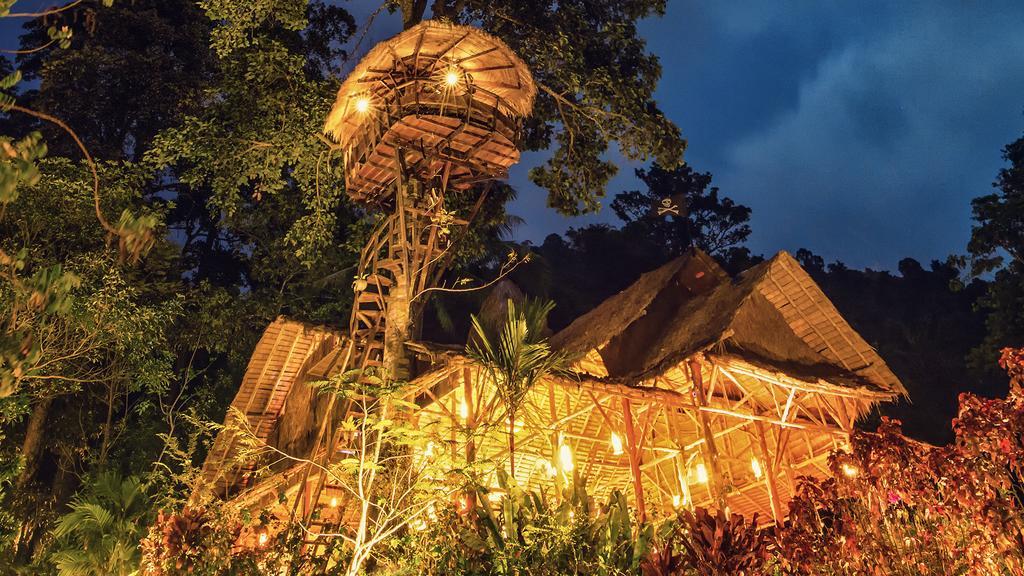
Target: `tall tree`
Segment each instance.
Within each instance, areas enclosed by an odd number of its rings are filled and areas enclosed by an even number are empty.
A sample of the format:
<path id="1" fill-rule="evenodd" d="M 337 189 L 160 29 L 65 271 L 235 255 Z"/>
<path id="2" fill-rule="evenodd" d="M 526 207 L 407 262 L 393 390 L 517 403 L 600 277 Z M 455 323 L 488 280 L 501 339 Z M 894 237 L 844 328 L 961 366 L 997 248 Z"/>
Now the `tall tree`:
<path id="1" fill-rule="evenodd" d="M 877 350 L 903 382 L 910 398 L 881 406 L 881 413 L 903 420 L 908 435 L 933 443 L 943 443 L 952 440 L 951 420 L 956 417 L 958 396 L 962 391 L 996 396 L 1004 392 L 991 380 L 982 378 L 968 370 L 966 358 L 971 349 L 980 343 L 984 334 L 984 316 L 974 308 L 987 289 L 986 283 L 978 279 L 961 286 L 959 280 L 960 270 L 949 262 L 933 261 L 927 268 L 911 258 L 900 260 L 897 273 L 880 270 L 854 270 L 837 261 L 826 265 L 823 259 L 807 250 L 797 250 L 796 257 L 854 328 Z"/>
<path id="2" fill-rule="evenodd" d="M 992 377 L 1000 377 L 995 368 L 1000 349 L 1007 346 L 1014 347 L 1024 345 L 1024 136 L 1004 147 L 1003 158 L 1009 164 L 1000 170 L 994 183 L 996 192 L 972 199 L 972 213 L 974 224 L 968 247 L 972 274 L 976 276 L 992 274 L 992 282 L 986 295 L 980 302 L 982 309 L 987 312 L 985 341 L 972 352 L 971 362 L 976 371 Z"/>
<path id="3" fill-rule="evenodd" d="M 526 268 L 514 279 L 532 293 L 548 294 L 558 305 L 552 313 L 552 326 L 560 327 L 598 304 L 607 297 L 625 288 L 642 274 L 682 254 L 691 247 L 701 248 L 719 260 L 730 272 L 736 273 L 759 261 L 742 245 L 750 234 L 750 209 L 722 195 L 717 187 L 711 186 L 712 176 L 708 173 L 700 173 L 685 165 L 669 170 L 655 163 L 650 169 L 637 171 L 637 175 L 648 189 L 622 192 L 612 201 L 612 208 L 624 223 L 620 228 L 599 224 L 569 230 L 564 236 L 550 235 L 535 250 L 539 256 L 537 265 Z M 677 212 L 659 212 L 661 200 L 667 198 L 680 204 Z"/>

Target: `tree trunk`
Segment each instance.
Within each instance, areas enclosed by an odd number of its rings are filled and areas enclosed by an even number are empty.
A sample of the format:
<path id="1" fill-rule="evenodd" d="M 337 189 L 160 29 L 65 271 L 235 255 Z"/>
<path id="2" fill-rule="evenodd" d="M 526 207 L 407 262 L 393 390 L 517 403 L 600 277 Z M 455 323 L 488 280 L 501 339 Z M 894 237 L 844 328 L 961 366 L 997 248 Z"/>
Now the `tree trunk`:
<path id="1" fill-rule="evenodd" d="M 37 402 L 29 418 L 21 451 L 24 458 L 25 464 L 16 481 L 15 485 L 16 489 L 22 489 L 34 478 L 37 473 L 43 450 L 44 433 L 49 411 L 54 399 L 51 395 Z"/>
<path id="2" fill-rule="evenodd" d="M 510 412 L 509 415 L 509 422 L 508 437 L 509 447 L 510 469 L 510 475 L 514 481 L 515 475 L 515 418 L 514 413 Z"/>
<path id="3" fill-rule="evenodd" d="M 107 458 L 109 451 L 113 420 L 114 404 L 116 397 L 116 383 L 110 383 L 108 387 L 107 408 L 106 418 L 102 430 L 102 436 L 99 456 L 98 459 L 98 468 L 102 471 L 105 467 Z"/>

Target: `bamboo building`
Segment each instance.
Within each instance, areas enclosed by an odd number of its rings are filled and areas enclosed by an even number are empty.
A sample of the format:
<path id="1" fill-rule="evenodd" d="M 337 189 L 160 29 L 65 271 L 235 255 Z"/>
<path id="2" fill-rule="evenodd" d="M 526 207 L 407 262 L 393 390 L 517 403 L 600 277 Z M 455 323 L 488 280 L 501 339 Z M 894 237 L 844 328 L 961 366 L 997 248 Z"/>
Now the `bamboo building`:
<path id="1" fill-rule="evenodd" d="M 587 479 L 589 490 L 601 499 L 614 489 L 624 492 L 641 517 L 663 516 L 682 506 L 715 507 L 777 521 L 783 518 L 799 477 L 828 475 L 828 454 L 845 446 L 857 420 L 875 405 L 906 394 L 903 386 L 876 351 L 852 329 L 796 260 L 784 252 L 732 278 L 708 256 L 695 249 L 647 274 L 549 338 L 552 348 L 571 359 L 571 374 L 545 377 L 530 390 L 515 423 L 515 480 L 522 486 L 549 490 L 574 475 Z M 282 317 L 270 324 L 257 344 L 232 406 L 259 440 L 283 452 L 327 463 L 344 449 L 337 428 L 347 409 L 311 385 L 341 373 L 377 367 L 410 382 L 409 400 L 418 407 L 413 419 L 446 445 L 448 457 L 478 463 L 484 484 L 495 485 L 497 468 L 508 469 L 507 415 L 486 372 L 467 357 L 463 348 L 437 345 L 411 338 L 423 306 L 412 296 L 435 284 L 443 271 L 446 251 L 459 236 L 437 233 L 446 195 L 475 193 L 518 160 L 517 142 L 522 119 L 529 115 L 536 89 L 528 70 L 504 43 L 475 29 L 427 21 L 372 49 L 344 83 L 324 129 L 342 152 L 349 195 L 386 215 L 363 252 L 356 280 L 352 320 L 347 328 L 313 326 Z M 208 489 L 243 506 L 263 506 L 281 499 L 305 518 L 339 498 L 321 472 L 301 463 L 237 462 L 238 440 L 227 429 L 216 438 L 203 467 Z M 500 284 L 491 299 L 499 304 L 512 292 Z"/>

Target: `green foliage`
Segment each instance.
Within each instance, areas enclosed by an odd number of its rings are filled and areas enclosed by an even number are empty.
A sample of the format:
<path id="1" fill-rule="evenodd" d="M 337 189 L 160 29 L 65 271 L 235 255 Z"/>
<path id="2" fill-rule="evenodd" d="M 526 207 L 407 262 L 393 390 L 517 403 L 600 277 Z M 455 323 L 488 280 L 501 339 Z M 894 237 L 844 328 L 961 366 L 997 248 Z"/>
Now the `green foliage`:
<path id="1" fill-rule="evenodd" d="M 72 501 L 69 512 L 60 518 L 52 532 L 57 541 L 51 558 L 60 576 L 126 576 L 135 573 L 140 561 L 139 542 L 144 534 L 149 512 L 147 499 L 139 480 L 133 477 L 123 479 L 114 473 L 101 473 Z"/>
<path id="2" fill-rule="evenodd" d="M 1010 344 L 1018 345 L 1024 342 L 1024 308 L 1020 307 L 1024 299 L 1024 136 L 1004 147 L 1003 158 L 1009 165 L 1001 169 L 993 185 L 998 191 L 972 199 L 972 216 L 975 223 L 968 246 L 970 270 L 973 275 L 992 274 L 993 278 L 988 294 L 980 301 L 980 308 L 986 312 L 986 336 L 984 341 L 971 352 L 971 364 L 976 371 L 993 377 L 992 369 L 1001 347 Z"/>
<path id="3" fill-rule="evenodd" d="M 582 3 L 520 0 L 495 3 L 484 0 L 444 0 L 431 3 L 433 17 L 477 25 L 505 41 L 527 65 L 541 87 L 533 116 L 526 122 L 525 147 L 529 150 L 554 150 L 545 164 L 530 171 L 531 180 L 549 191 L 548 204 L 563 214 L 578 214 L 597 210 L 610 178 L 618 172 L 615 164 L 606 158 L 612 145 L 631 160 L 653 160 L 669 169 L 680 165 L 685 145 L 677 127 L 661 112 L 652 96 L 662 72 L 657 57 L 646 52 L 645 41 L 638 36 L 636 23 L 641 19 L 664 14 L 665 4 L 662 0 L 601 0 Z M 401 2 L 403 18 L 407 25 L 418 22 L 427 2 Z"/>
<path id="4" fill-rule="evenodd" d="M 40 133 L 34 132 L 16 141 L 6 138 L 0 140 L 0 148 L 3 152 L 0 162 L 0 209 L 5 209 L 7 205 L 17 200 L 20 185 L 24 184 L 30 186 L 38 183 L 40 176 L 36 162 L 46 155 L 47 149 Z"/>
<path id="5" fill-rule="evenodd" d="M 413 553 L 393 562 L 389 570 L 396 574 L 414 573 L 431 575 L 450 574 L 507 576 L 518 575 L 593 574 L 600 575 L 637 574 L 642 561 L 647 555 L 654 532 L 653 525 L 637 526 L 632 520 L 625 496 L 614 491 L 605 505 L 598 505 L 588 493 L 582 481 L 577 481 L 556 495 L 528 491 L 521 488 L 504 471 L 499 471 L 500 502 L 494 506 L 486 489 L 478 489 L 473 510 L 476 519 L 471 521 L 463 514 L 451 509 L 444 510 L 410 541 Z"/>
<path id="6" fill-rule="evenodd" d="M 538 380 L 551 373 L 561 371 L 567 362 L 564 353 L 552 351 L 544 336 L 547 325 L 547 317 L 554 306 L 553 302 L 528 299 L 519 304 L 510 299 L 506 301 L 506 320 L 497 326 L 485 326 L 477 316 L 471 316 L 472 334 L 466 348 L 467 356 L 482 366 L 495 384 L 498 395 L 506 409 L 509 431 L 510 470 L 515 471 L 515 454 L 514 433 L 515 417 L 530 390 Z"/>

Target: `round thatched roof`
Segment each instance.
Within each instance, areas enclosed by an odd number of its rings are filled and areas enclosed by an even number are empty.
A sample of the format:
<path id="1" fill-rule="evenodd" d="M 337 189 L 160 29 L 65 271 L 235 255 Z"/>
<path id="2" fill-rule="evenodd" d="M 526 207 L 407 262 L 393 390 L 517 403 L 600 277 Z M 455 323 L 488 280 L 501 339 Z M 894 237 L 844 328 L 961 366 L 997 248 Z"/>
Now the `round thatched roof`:
<path id="1" fill-rule="evenodd" d="M 471 81 L 473 88 L 508 115 L 520 118 L 530 115 L 536 93 L 536 87 L 528 68 L 503 41 L 476 28 L 427 20 L 377 45 L 359 62 L 343 83 L 325 125 L 324 132 L 343 145 L 357 133 L 369 119 L 355 109 L 357 100 L 367 94 L 376 95 L 395 90 L 404 79 L 436 73 L 448 66 L 457 66 Z"/>

